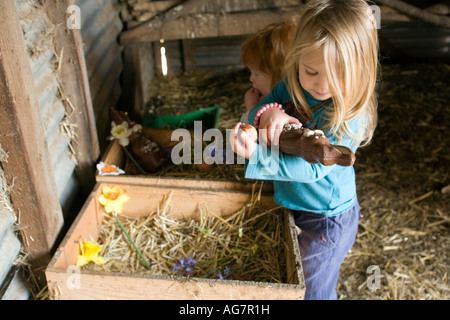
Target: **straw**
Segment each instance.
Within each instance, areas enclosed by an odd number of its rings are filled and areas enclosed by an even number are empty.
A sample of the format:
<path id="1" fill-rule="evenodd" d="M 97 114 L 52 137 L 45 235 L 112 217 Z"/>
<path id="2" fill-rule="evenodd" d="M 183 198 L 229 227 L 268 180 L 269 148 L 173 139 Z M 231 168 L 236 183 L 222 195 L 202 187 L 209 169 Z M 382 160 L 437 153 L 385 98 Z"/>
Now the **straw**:
<path id="1" fill-rule="evenodd" d="M 91 263 L 84 268 L 87 270 L 98 270 L 116 272 L 188 277 L 214 278 L 282 283 L 286 280 L 286 259 L 282 208 L 265 208 L 258 200 L 258 194 L 254 194 L 248 203 L 239 210 L 225 217 L 218 214 L 199 202 L 198 218 L 174 219 L 171 207 L 172 192 L 170 192 L 155 210 L 140 218 L 124 218 L 119 223 L 122 233 L 111 223 L 118 220 L 115 215 L 113 220 L 110 215 L 105 214 L 98 241 L 102 248 L 101 254 L 107 261 L 102 267 Z M 139 263 L 139 256 L 142 261 L 152 260 L 151 269 Z M 196 263 L 187 264 L 191 260 Z"/>

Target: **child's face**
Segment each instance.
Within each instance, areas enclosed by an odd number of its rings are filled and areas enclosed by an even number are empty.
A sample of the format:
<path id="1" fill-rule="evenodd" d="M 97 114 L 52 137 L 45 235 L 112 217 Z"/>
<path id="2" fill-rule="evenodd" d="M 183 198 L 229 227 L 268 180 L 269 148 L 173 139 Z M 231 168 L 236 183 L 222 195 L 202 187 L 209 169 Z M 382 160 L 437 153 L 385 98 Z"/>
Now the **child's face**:
<path id="1" fill-rule="evenodd" d="M 263 72 L 255 69 L 249 68 L 251 72 L 250 81 L 253 85 L 253 88 L 257 89 L 261 94 L 264 97 L 268 95 L 271 91 L 271 77 L 270 77 Z"/>
<path id="2" fill-rule="evenodd" d="M 328 78 L 325 66 L 324 58 L 322 50 L 315 50 L 303 56 L 299 64 L 299 77 L 302 87 L 318 100 L 324 100 L 328 99 L 332 97 L 328 81 Z"/>

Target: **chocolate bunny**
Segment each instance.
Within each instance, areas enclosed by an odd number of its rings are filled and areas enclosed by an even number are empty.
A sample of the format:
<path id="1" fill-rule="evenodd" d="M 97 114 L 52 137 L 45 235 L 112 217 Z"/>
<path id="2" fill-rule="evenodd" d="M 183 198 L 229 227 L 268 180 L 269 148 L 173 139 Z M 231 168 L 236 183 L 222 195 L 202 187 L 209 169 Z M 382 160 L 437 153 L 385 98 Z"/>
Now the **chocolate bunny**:
<path id="1" fill-rule="evenodd" d="M 279 147 L 281 152 L 295 156 L 304 158 L 307 162 L 315 164 L 320 163 L 326 166 L 337 164 L 341 166 L 352 166 L 356 159 L 355 155 L 352 150 L 347 147 L 336 145 L 331 145 L 328 139 L 322 130 L 313 130 L 301 127 L 295 124 L 286 124 L 284 127 L 280 137 Z"/>

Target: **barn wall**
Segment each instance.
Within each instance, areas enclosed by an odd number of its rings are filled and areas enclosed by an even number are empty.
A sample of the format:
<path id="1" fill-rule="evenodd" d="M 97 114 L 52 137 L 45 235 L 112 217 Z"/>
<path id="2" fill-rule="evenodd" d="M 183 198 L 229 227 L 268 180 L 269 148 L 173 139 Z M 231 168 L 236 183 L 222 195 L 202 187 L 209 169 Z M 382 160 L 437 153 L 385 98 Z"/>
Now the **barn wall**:
<path id="1" fill-rule="evenodd" d="M 56 28 L 49 20 L 39 0 L 15 0 L 22 28 L 26 50 L 29 55 L 29 60 L 35 87 L 35 95 L 39 108 L 44 129 L 59 200 L 65 216 L 67 216 L 79 188 L 79 184 L 75 174 L 76 161 L 70 147 L 73 142 L 71 135 L 71 124 L 67 120 L 66 116 L 68 111 L 63 103 L 59 92 L 58 71 L 58 53 L 54 51 L 53 38 Z M 8 255 L 0 258 L 0 284 L 3 283 L 3 291 L 10 285 L 2 299 L 26 299 L 29 295 L 29 291 L 20 289 L 20 273 L 16 273 L 12 260 L 17 259 L 20 253 L 21 245 L 15 234 L 11 218 L 17 215 L 13 212 L 9 212 L 0 205 L 2 212 L 0 218 L 0 242 L 0 249 L 1 255 Z M 4 187 L 0 192 L 7 198 L 7 191 Z M 14 277 L 10 284 L 10 276 Z"/>
<path id="2" fill-rule="evenodd" d="M 240 56 L 241 45 L 248 36 L 232 36 L 230 37 L 222 37 L 202 39 L 197 39 L 194 41 L 197 66 L 200 69 L 207 69 L 214 70 L 219 73 L 229 72 L 244 68 L 244 66 L 241 61 Z"/>
<path id="3" fill-rule="evenodd" d="M 76 161 L 71 149 L 72 142 L 71 125 L 65 116 L 72 111 L 63 104 L 59 90 L 58 73 L 58 57 L 59 53 L 54 51 L 53 37 L 55 33 L 55 26 L 49 21 L 38 0 L 16 0 L 25 40 L 26 49 L 29 54 L 31 68 L 35 85 L 35 93 L 39 106 L 47 140 L 55 180 L 61 205 L 64 211 L 69 210 L 73 195 L 79 187 L 75 173 Z"/>
<path id="4" fill-rule="evenodd" d="M 83 40 L 86 63 L 98 133 L 101 150 L 104 151 L 107 144 L 106 138 L 109 134 L 109 122 L 108 111 L 110 107 L 115 107 L 121 95 L 121 74 L 123 69 L 122 56 L 122 48 L 118 44 L 118 37 L 123 28 L 121 19 L 119 15 L 121 7 L 118 1 L 112 0 L 77 0 L 76 2 L 81 11 L 81 32 Z"/>
<path id="5" fill-rule="evenodd" d="M 11 300 L 24 300 L 29 298 L 29 292 L 24 280 L 16 267 L 16 262 L 19 257 L 21 248 L 21 244 L 15 232 L 14 225 L 16 215 L 9 199 L 8 185 L 1 165 L 0 163 L 0 299 Z M 7 154 L 2 150 L 0 145 L 0 162 L 7 161 Z"/>

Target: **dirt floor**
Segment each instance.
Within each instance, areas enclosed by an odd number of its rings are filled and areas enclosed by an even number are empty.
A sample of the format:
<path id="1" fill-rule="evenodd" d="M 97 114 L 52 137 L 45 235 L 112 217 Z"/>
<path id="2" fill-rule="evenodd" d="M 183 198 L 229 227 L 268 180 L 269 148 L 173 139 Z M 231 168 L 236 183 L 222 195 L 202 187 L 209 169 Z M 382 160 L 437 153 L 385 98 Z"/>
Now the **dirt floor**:
<path id="1" fill-rule="evenodd" d="M 355 245 L 349 253 L 342 267 L 337 296 L 342 299 L 450 299 L 449 274 L 449 262 L 450 243 L 449 230 L 450 192 L 447 187 L 450 183 L 450 140 L 449 136 L 450 114 L 447 107 L 450 100 L 450 66 L 442 63 L 408 63 L 400 64 L 384 63 L 382 67 L 379 92 L 379 123 L 372 144 L 358 150 L 356 165 L 358 195 L 362 210 L 362 216 Z M 202 72 L 191 75 L 157 80 L 151 89 L 153 97 L 149 104 L 149 109 L 170 113 L 175 111 L 187 112 L 216 104 L 222 108 L 221 128 L 231 128 L 243 112 L 243 94 L 249 87 L 248 72 L 241 71 L 228 75 L 217 76 Z M 222 174 L 219 178 L 235 180 L 242 179 L 242 168 L 237 165 L 231 174 Z M 169 168 L 165 174 L 185 176 L 187 168 L 181 172 Z M 201 178 L 211 178 L 210 173 L 198 172 L 194 169 L 190 172 Z M 212 170 L 216 175 L 219 170 Z"/>

